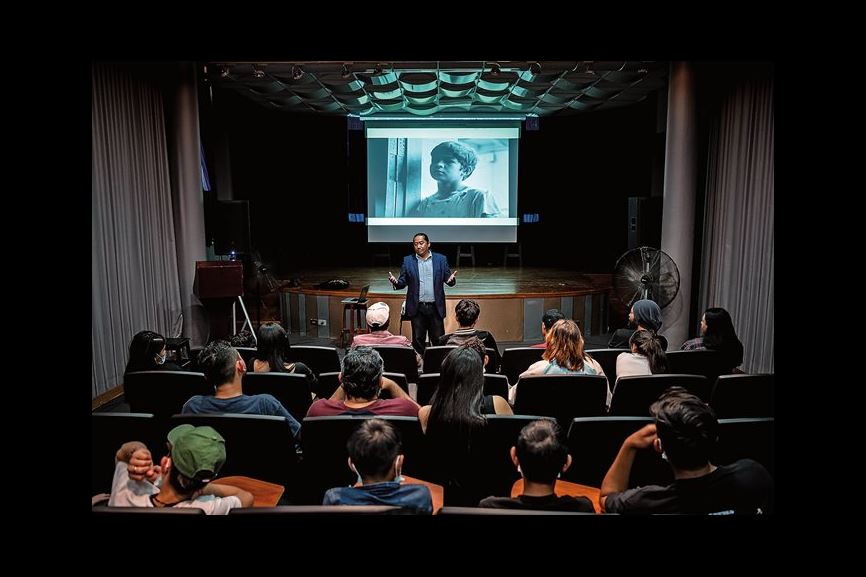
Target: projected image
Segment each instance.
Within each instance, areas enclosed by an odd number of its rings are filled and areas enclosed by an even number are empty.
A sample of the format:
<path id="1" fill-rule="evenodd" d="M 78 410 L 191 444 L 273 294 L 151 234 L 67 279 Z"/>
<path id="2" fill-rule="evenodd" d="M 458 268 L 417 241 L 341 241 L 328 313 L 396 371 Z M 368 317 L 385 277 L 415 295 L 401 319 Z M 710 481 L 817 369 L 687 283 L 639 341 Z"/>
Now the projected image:
<path id="1" fill-rule="evenodd" d="M 409 238 L 418 230 L 435 230 L 450 242 L 514 242 L 517 224 L 517 153 L 520 123 L 465 121 L 403 125 L 384 121 L 378 124 L 371 121 L 365 127 L 367 139 L 368 240 L 375 242 L 392 242 Z"/>
<path id="2" fill-rule="evenodd" d="M 387 185 L 379 190 L 381 198 L 374 202 L 373 217 L 485 218 L 507 217 L 509 205 L 509 147 L 507 139 L 463 139 L 457 140 L 388 138 L 387 143 Z"/>

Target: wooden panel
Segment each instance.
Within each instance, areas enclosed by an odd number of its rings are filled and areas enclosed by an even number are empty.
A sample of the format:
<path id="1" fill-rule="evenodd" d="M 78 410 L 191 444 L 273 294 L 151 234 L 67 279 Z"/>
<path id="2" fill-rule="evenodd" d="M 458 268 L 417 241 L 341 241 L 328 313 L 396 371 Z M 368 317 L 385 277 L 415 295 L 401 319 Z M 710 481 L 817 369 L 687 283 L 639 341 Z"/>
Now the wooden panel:
<path id="1" fill-rule="evenodd" d="M 479 301 L 481 312 L 475 328 L 491 332 L 495 338 L 497 342 L 518 341 L 523 341 L 523 300 L 515 298 L 509 299 L 487 299 Z M 446 332 L 456 329 L 457 324 L 454 320 L 453 308 L 459 300 L 448 301 L 450 318 L 454 329 L 449 329 L 448 319 L 446 319 Z"/>
<path id="2" fill-rule="evenodd" d="M 578 322 L 579 326 L 583 332 L 585 325 L 585 297 L 575 297 L 573 302 L 572 319 Z"/>

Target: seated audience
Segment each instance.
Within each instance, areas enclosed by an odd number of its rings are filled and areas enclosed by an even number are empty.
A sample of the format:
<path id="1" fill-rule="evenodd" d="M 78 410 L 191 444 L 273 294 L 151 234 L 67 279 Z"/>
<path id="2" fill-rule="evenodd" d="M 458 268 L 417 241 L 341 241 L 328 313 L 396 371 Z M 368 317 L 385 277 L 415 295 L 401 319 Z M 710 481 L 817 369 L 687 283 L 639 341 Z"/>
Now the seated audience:
<path id="1" fill-rule="evenodd" d="M 628 319 L 629 323 L 629 328 L 625 329 L 617 329 L 612 336 L 608 344 L 608 348 L 627 348 L 629 345 L 629 339 L 635 330 L 649 330 L 658 334 L 662 326 L 661 310 L 657 303 L 648 299 L 642 299 L 634 302 L 630 310 Z M 659 335 L 664 350 L 667 350 L 668 344 L 666 338 Z"/>
<path id="2" fill-rule="evenodd" d="M 256 348 L 257 344 L 256 340 L 252 332 L 245 329 L 233 335 L 230 339 L 231 346 L 245 348 Z"/>
<path id="3" fill-rule="evenodd" d="M 629 341 L 631 352 L 625 352 L 618 355 L 616 361 L 616 377 L 658 374 L 667 372 L 667 359 L 659 336 L 650 331 L 635 331 Z"/>
<path id="4" fill-rule="evenodd" d="M 313 402 L 307 413 L 307 417 L 330 416 L 348 414 L 396 415 L 418 417 L 419 405 L 395 382 L 382 376 L 384 367 L 382 358 L 376 350 L 369 347 L 357 347 L 349 350 L 342 361 L 342 369 L 339 376 L 340 385 L 330 399 L 321 399 Z M 379 399 L 381 390 L 386 390 L 390 395 L 391 399 Z"/>
<path id="5" fill-rule="evenodd" d="M 736 334 L 730 314 L 726 309 L 714 307 L 706 309 L 702 317 L 700 325 L 701 336 L 686 342 L 682 345 L 681 350 L 696 350 L 705 349 L 717 351 L 724 357 L 723 367 L 728 373 L 732 372 L 743 363 L 743 346 Z"/>
<path id="6" fill-rule="evenodd" d="M 567 446 L 560 441 L 559 428 L 555 421 L 542 419 L 531 422 L 522 428 L 515 447 L 511 447 L 510 452 L 511 459 L 524 480 L 524 493 L 515 498 L 490 496 L 479 502 L 479 507 L 490 508 L 571 511 L 594 513 L 594 508 L 591 500 L 585 497 L 559 496 L 555 495 L 555 486 L 559 475 L 570 467 L 572 459 L 568 452 Z"/>
<path id="7" fill-rule="evenodd" d="M 532 348 L 546 348 L 546 341 L 547 333 L 556 321 L 565 319 L 565 315 L 557 309 L 549 309 L 544 314 L 542 318 L 541 326 L 543 341 L 532 346 Z"/>
<path id="8" fill-rule="evenodd" d="M 438 345 L 460 345 L 470 338 L 477 337 L 483 342 L 485 347 L 492 349 L 496 358 L 489 360 L 494 361 L 494 367 L 500 366 L 499 352 L 497 344 L 492 334 L 487 331 L 474 329 L 480 314 L 480 307 L 477 301 L 468 299 L 461 299 L 457 304 L 455 308 L 455 314 L 459 327 L 457 331 L 442 336 L 439 340 Z"/>
<path id="9" fill-rule="evenodd" d="M 108 505 L 118 507 L 179 507 L 203 509 L 207 514 L 227 514 L 230 509 L 238 507 L 252 507 L 254 499 L 253 495 L 242 489 L 213 482 L 226 460 L 225 440 L 213 428 L 206 426 L 196 427 L 187 423 L 173 428 L 168 435 L 169 455 L 162 458 L 160 466 L 154 466 L 150 452 L 143 443 L 135 441 L 125 443 L 117 452 L 115 473 Z"/>
<path id="10" fill-rule="evenodd" d="M 269 394 L 245 395 L 242 389 L 242 378 L 247 369 L 244 361 L 238 352 L 225 341 L 220 340 L 209 343 L 199 354 L 199 364 L 205 375 L 206 380 L 215 390 L 214 395 L 195 395 L 184 404 L 182 414 L 221 413 L 254 414 L 286 417 L 293 434 L 297 440 L 301 425 L 276 398 Z"/>
<path id="11" fill-rule="evenodd" d="M 162 370 L 167 371 L 179 371 L 183 369 L 176 364 L 166 360 L 167 353 L 166 348 L 166 339 L 161 335 L 153 331 L 145 330 L 134 335 L 129 347 L 129 358 L 125 369 L 125 373 L 140 371 Z"/>
<path id="12" fill-rule="evenodd" d="M 683 387 L 670 387 L 649 409 L 656 423 L 647 425 L 626 439 L 603 481 L 600 491 L 600 505 L 604 512 L 649 514 L 654 513 L 687 513 L 694 514 L 771 513 L 773 506 L 773 481 L 766 469 L 760 464 L 750 459 L 741 459 L 729 465 L 715 467 L 709 460 L 718 437 L 718 422 L 711 408 L 698 397 L 689 393 Z M 674 475 L 674 482 L 667 486 L 649 486 L 627 489 L 631 468 L 637 451 L 651 448 L 660 453 L 670 465 Z"/>
<path id="13" fill-rule="evenodd" d="M 362 346 L 391 345 L 404 346 L 408 348 L 412 348 L 412 343 L 408 338 L 402 335 L 394 335 L 388 329 L 390 321 L 390 308 L 385 302 L 377 302 L 368 307 L 366 315 L 366 323 L 371 332 L 366 334 L 359 334 L 354 337 L 352 343 L 351 347 Z M 422 356 L 416 352 L 416 361 L 419 368 L 422 366 Z"/>
<path id="14" fill-rule="evenodd" d="M 531 365 L 527 370 L 520 374 L 520 378 L 536 375 L 561 374 L 574 374 L 605 375 L 601 365 L 584 351 L 584 340 L 576 322 L 569 319 L 564 319 L 556 322 L 547 335 L 547 346 L 541 360 Z M 516 398 L 518 383 L 509 387 L 509 402 L 513 404 Z M 609 382 L 606 404 L 609 408 L 611 396 Z"/>
<path id="15" fill-rule="evenodd" d="M 290 352 L 290 344 L 287 332 L 277 323 L 270 322 L 259 326 L 256 358 L 252 359 L 253 371 L 257 373 L 276 372 L 296 373 L 305 375 L 312 391 L 316 391 L 318 382 L 315 374 L 302 362 L 291 363 L 284 360 Z"/>
<path id="16" fill-rule="evenodd" d="M 433 514 L 432 498 L 429 488 L 420 484 L 401 484 L 402 479 L 401 472 L 404 456 L 401 452 L 401 444 L 398 431 L 387 421 L 375 418 L 364 421 L 353 433 L 347 441 L 348 465 L 358 476 L 357 484 L 353 487 L 339 487 L 328 490 L 324 496 L 323 505 L 382 505 L 403 507 L 424 514 Z"/>

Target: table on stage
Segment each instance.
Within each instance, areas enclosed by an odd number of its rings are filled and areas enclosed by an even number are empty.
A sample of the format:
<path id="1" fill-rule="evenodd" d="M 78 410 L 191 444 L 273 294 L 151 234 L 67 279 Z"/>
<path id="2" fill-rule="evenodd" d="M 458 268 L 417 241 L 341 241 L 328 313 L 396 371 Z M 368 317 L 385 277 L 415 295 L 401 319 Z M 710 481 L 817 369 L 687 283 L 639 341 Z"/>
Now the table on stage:
<path id="1" fill-rule="evenodd" d="M 600 489 L 598 488 L 561 480 L 557 480 L 554 493 L 558 496 L 568 495 L 569 496 L 581 496 L 589 498 L 591 500 L 596 513 L 601 513 L 599 499 Z M 516 481 L 512 487 L 511 497 L 514 498 L 522 494 L 524 487 L 524 480 L 521 478 Z"/>

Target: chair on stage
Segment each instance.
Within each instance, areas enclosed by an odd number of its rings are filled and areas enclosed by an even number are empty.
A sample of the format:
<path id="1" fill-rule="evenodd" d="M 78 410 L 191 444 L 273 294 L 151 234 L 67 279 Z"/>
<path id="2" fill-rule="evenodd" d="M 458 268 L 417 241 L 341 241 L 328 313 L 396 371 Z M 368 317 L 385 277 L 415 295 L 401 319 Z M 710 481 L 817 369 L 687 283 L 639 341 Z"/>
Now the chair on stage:
<path id="1" fill-rule="evenodd" d="M 456 267 L 460 267 L 461 258 L 466 258 L 470 259 L 471 266 L 474 268 L 475 266 L 475 249 L 474 245 L 463 245 L 458 245 L 457 250 L 457 254 L 455 264 Z M 464 246 L 466 246 L 465 250 Z"/>

